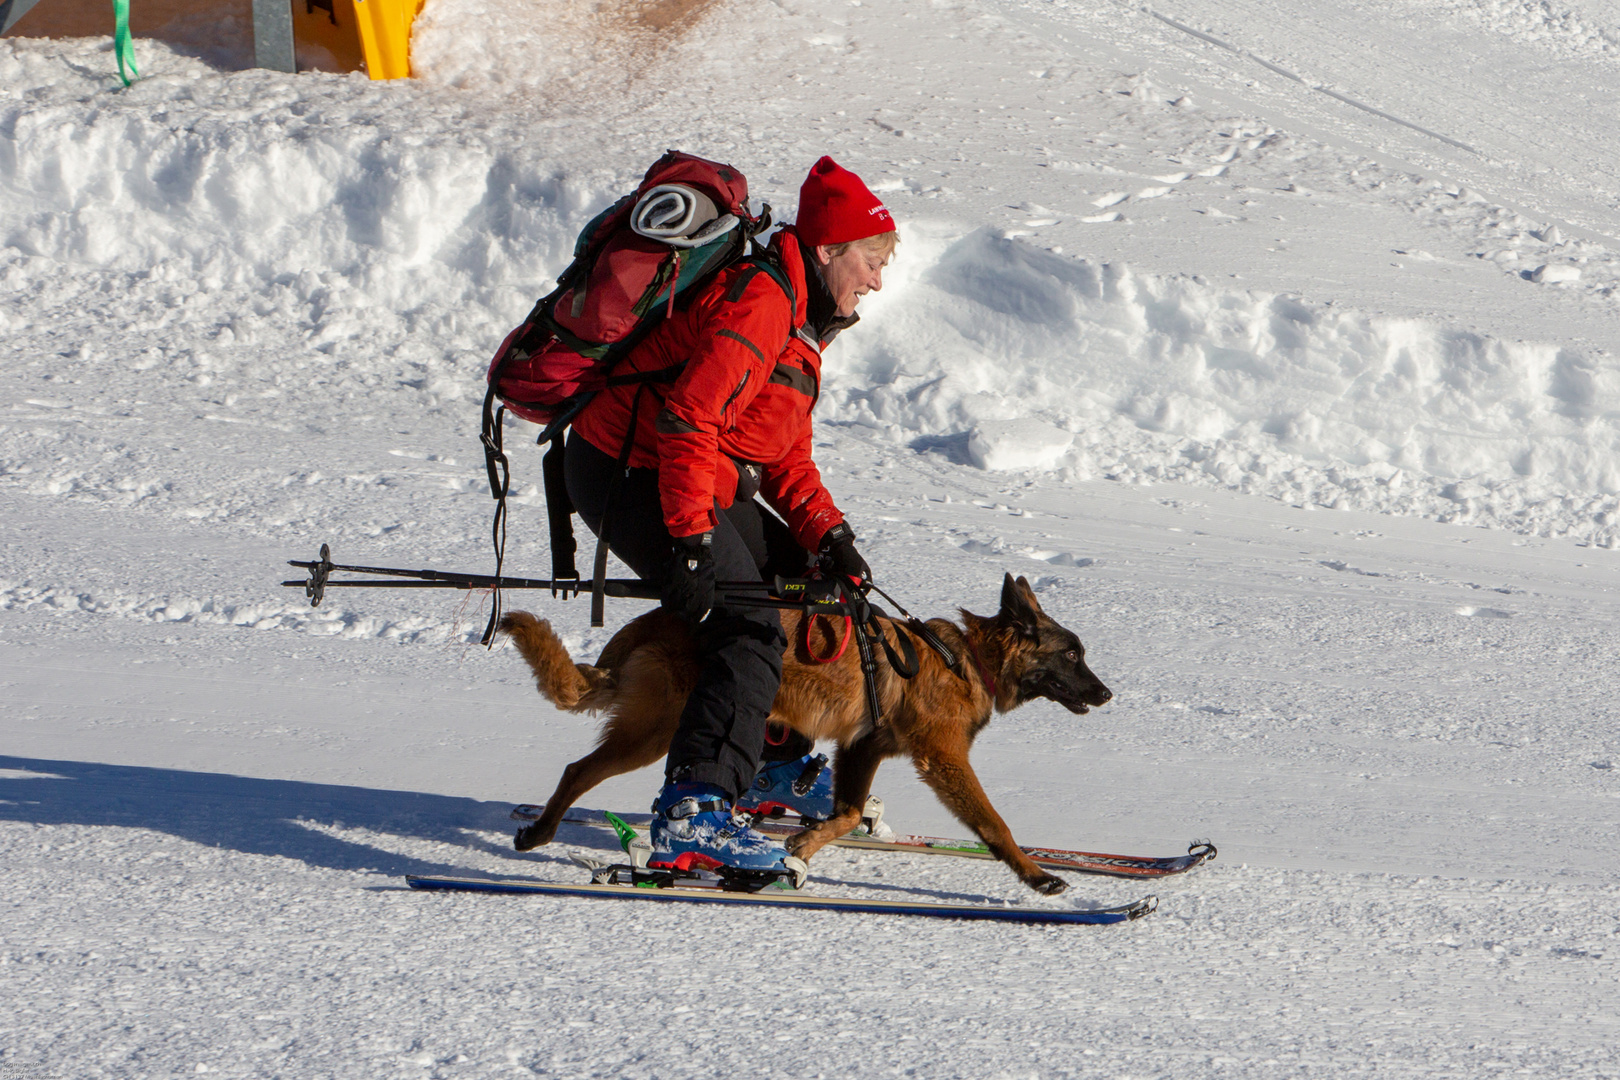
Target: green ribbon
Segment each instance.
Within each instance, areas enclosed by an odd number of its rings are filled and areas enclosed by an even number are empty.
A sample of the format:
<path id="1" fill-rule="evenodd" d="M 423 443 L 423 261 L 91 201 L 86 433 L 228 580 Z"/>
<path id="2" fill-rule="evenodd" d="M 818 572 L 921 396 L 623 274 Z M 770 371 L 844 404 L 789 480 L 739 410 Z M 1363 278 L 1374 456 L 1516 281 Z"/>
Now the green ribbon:
<path id="1" fill-rule="evenodd" d="M 121 79 L 126 87 L 140 77 L 136 65 L 132 40 L 129 28 L 129 0 L 113 0 L 115 19 L 115 54 Z"/>

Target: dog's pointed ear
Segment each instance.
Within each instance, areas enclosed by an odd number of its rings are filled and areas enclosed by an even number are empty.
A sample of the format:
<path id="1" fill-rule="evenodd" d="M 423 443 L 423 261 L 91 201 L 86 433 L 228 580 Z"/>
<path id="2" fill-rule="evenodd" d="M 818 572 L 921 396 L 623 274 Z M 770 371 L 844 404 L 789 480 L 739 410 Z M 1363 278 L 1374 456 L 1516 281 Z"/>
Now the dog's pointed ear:
<path id="1" fill-rule="evenodd" d="M 1001 599 L 1001 616 L 1015 626 L 1020 633 L 1031 639 L 1039 639 L 1039 618 L 1041 610 L 1027 579 L 1021 576 L 1015 580 L 1010 573 L 1005 575 Z"/>

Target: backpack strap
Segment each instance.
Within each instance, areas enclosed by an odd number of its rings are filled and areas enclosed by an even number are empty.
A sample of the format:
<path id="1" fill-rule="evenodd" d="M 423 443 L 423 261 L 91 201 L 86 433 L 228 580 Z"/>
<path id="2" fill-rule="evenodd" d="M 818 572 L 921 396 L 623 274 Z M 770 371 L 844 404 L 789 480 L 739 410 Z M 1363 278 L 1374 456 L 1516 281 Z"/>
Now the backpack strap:
<path id="1" fill-rule="evenodd" d="M 756 272 L 765 272 L 782 288 L 790 303 L 790 312 L 797 313 L 797 295 L 785 271 L 777 260 L 764 252 L 760 252 L 748 257 L 745 261 L 758 268 Z M 790 336 L 797 337 L 812 348 L 818 356 L 822 354 L 822 344 L 808 327 L 808 317 L 805 323 L 793 323 L 790 314 Z M 785 382 L 804 392 L 800 385 L 797 371 L 779 366 L 773 373 L 771 382 Z M 755 275 L 750 273 L 740 278 L 734 289 L 740 297 L 740 287 Z M 806 393 L 814 399 L 819 397 L 819 386 L 814 390 Z"/>
<path id="2" fill-rule="evenodd" d="M 785 271 L 777 260 L 762 250 L 745 257 L 736 264 L 746 268 L 726 293 L 725 300 L 730 303 L 739 300 L 750 282 L 760 273 L 765 273 L 774 280 L 786 295 L 790 306 L 790 333 L 802 337 L 806 326 L 792 322 L 797 309 L 797 294 Z M 812 341 L 819 355 L 820 351 L 819 344 Z"/>
<path id="3" fill-rule="evenodd" d="M 491 377 L 483 405 L 481 438 L 491 494 L 497 504 L 492 523 L 492 542 L 495 553 L 495 573 L 496 585 L 493 591 L 491 615 L 480 643 L 491 647 L 501 613 L 501 599 L 499 585 L 503 567 L 506 532 L 507 498 L 510 481 L 510 464 L 503 447 L 503 422 L 505 405 L 495 406 L 497 378 Z"/>
<path id="4" fill-rule="evenodd" d="M 777 260 L 762 252 L 750 256 L 745 261 L 750 264 L 751 270 L 744 273 L 727 293 L 727 300 L 739 299 L 748 282 L 759 273 L 766 273 L 782 288 L 790 303 L 790 312 L 797 313 L 796 293 L 785 271 Z M 812 406 L 819 398 L 819 382 L 809 377 L 801 368 L 778 362 L 768 380 L 772 383 L 786 385 L 812 399 Z M 820 343 L 808 327 L 808 322 L 794 325 L 790 313 L 790 336 L 795 336 L 810 346 L 819 357 L 822 351 Z"/>

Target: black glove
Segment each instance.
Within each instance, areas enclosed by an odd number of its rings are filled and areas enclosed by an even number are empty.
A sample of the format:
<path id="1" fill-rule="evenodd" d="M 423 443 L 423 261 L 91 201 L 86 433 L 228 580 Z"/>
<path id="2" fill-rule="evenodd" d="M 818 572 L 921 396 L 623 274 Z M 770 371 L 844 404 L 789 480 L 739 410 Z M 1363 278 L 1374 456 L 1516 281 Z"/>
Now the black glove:
<path id="1" fill-rule="evenodd" d="M 712 551 L 712 532 L 674 539 L 673 546 L 673 561 L 669 580 L 662 593 L 662 606 L 681 616 L 693 624 L 699 623 L 713 606 L 715 590 L 715 572 Z"/>
<path id="2" fill-rule="evenodd" d="M 857 587 L 863 592 L 872 585 L 871 569 L 855 548 L 853 531 L 844 521 L 826 532 L 821 542 L 819 563 L 824 572 L 845 582 L 855 578 Z"/>

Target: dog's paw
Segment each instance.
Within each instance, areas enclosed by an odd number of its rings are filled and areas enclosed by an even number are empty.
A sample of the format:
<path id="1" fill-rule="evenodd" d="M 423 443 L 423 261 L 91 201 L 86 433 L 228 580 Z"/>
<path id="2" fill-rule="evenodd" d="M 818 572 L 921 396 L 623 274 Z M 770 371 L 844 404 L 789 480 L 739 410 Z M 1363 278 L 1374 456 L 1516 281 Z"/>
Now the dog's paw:
<path id="1" fill-rule="evenodd" d="M 1059 894 L 1067 890 L 1068 884 L 1065 880 L 1057 876 L 1049 874 L 1030 882 L 1031 887 L 1043 895 L 1052 896 Z"/>
<path id="2" fill-rule="evenodd" d="M 544 829 L 538 821 L 519 828 L 515 833 L 513 843 L 514 849 L 521 852 L 530 850 L 548 843 L 552 840 L 555 831 Z"/>

